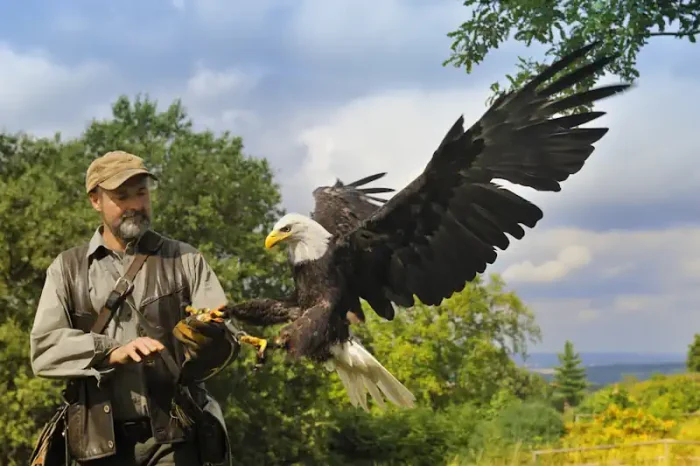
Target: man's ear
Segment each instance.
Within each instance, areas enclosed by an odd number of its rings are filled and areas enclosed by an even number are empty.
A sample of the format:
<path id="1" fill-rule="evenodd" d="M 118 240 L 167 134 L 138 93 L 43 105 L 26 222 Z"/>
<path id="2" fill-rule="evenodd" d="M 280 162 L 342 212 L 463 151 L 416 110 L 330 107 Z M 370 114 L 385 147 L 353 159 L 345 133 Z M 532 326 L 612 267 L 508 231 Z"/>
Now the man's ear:
<path id="1" fill-rule="evenodd" d="M 100 212 L 102 211 L 101 200 L 101 194 L 99 191 L 99 187 L 92 190 L 89 194 L 89 198 L 91 203 L 93 207 L 96 211 Z"/>

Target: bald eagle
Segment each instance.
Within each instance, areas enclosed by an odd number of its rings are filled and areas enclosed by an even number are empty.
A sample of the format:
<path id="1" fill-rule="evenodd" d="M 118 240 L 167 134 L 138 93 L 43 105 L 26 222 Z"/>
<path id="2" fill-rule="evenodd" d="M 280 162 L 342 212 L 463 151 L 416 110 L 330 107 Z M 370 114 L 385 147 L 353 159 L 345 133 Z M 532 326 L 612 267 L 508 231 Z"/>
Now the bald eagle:
<path id="1" fill-rule="evenodd" d="M 423 304 L 437 305 L 463 287 L 497 259 L 496 247 L 504 251 L 510 244 L 507 234 L 519 240 L 525 236 L 523 225 L 533 229 L 544 214 L 538 206 L 492 181 L 497 178 L 541 191 L 560 192 L 560 183 L 580 170 L 594 149 L 593 144 L 604 136 L 609 128 L 579 128 L 605 114 L 596 110 L 552 118 L 556 114 L 626 91 L 630 84 L 608 85 L 557 99 L 552 97 L 593 75 L 616 57 L 605 56 L 544 84 L 595 47 L 595 42 L 573 52 L 552 64 L 519 90 L 503 95 L 465 132 L 462 115 L 449 129 L 420 175 L 386 201 L 376 196 L 392 189 L 362 187 L 382 176 L 383 172 L 346 185 L 340 181 L 314 190 L 315 208 L 309 216 L 291 212 L 278 220 L 264 242 L 267 249 L 284 243 L 288 249 L 295 287 L 291 296 L 279 300 L 258 299 L 222 307 L 219 315 L 262 326 L 284 324 L 274 342 L 294 357 L 304 357 L 325 364 L 328 369 L 336 371 L 347 390 L 352 404 L 367 409 L 367 392 L 383 407 L 385 398 L 397 406 L 412 406 L 416 397 L 350 334 L 350 323 L 364 321 L 361 298 L 383 319 L 393 320 L 397 307 L 413 307 L 415 295 Z M 268 342 L 254 338 L 247 341 L 263 349 Z"/>

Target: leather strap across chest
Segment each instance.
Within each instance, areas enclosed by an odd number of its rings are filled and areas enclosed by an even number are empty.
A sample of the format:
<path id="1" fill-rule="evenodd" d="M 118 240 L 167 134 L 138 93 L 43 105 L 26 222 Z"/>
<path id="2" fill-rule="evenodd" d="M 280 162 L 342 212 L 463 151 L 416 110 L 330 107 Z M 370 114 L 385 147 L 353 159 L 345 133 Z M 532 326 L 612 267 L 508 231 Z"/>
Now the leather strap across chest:
<path id="1" fill-rule="evenodd" d="M 134 283 L 134 278 L 149 256 L 143 253 L 137 253 L 126 272 L 123 276 L 119 277 L 91 329 L 92 332 L 98 333 L 102 333 L 109 323 L 118 309 L 124 302 L 129 294 L 133 291 Z M 167 349 L 159 353 L 168 368 L 175 382 L 178 380 L 181 372 L 179 367 L 175 360 Z M 151 338 L 156 338 L 156 333 L 153 327 L 138 309 L 134 308 L 135 313 L 146 333 Z"/>
<path id="2" fill-rule="evenodd" d="M 138 252 L 135 256 L 126 273 L 117 280 L 105 303 L 93 325 L 90 331 L 99 334 L 103 332 L 113 317 L 116 312 L 126 299 L 126 297 L 133 291 L 134 283 L 134 278 L 147 259 L 148 255 Z"/>

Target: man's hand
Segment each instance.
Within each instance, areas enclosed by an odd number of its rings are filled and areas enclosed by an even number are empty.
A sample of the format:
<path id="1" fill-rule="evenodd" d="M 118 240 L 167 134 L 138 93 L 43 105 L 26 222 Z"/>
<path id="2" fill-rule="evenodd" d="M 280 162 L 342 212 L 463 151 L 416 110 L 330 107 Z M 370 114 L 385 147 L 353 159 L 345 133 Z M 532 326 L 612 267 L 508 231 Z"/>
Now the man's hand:
<path id="1" fill-rule="evenodd" d="M 137 363 L 147 358 L 152 354 L 156 354 L 164 349 L 164 345 L 157 340 L 147 337 L 139 337 L 124 345 L 118 347 L 109 354 L 109 365 L 120 365 L 132 363 Z"/>

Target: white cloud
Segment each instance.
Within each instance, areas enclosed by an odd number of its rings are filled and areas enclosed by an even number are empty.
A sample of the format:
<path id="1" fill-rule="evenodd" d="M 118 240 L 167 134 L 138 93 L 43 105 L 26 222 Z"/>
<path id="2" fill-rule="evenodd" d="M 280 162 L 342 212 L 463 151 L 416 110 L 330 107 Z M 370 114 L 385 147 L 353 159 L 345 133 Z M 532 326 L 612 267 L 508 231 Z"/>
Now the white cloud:
<path id="1" fill-rule="evenodd" d="M 560 251 L 556 259 L 547 261 L 540 265 L 536 265 L 530 260 L 511 265 L 503 273 L 503 277 L 510 282 L 552 282 L 561 280 L 574 270 L 582 267 L 590 263 L 591 259 L 590 251 L 585 247 L 577 245 L 569 245 Z"/>
<path id="2" fill-rule="evenodd" d="M 260 0 L 253 2 L 233 2 L 226 0 L 173 0 L 176 10 L 182 12 L 189 10 L 202 29 L 210 33 L 232 35 L 242 37 L 274 26 L 274 34 L 283 39 L 289 53 L 307 55 L 332 61 L 363 56 L 366 61 L 385 53 L 413 54 L 433 48 L 437 45 L 447 51 L 451 40 L 446 35 L 447 31 L 454 29 L 467 17 L 468 10 L 458 2 L 444 0 L 425 3 L 409 3 L 398 0 L 386 0 L 379 2 L 367 0 Z M 435 61 L 437 67 L 445 57 L 437 57 Z"/>
<path id="3" fill-rule="evenodd" d="M 588 309 L 584 308 L 578 312 L 577 317 L 580 322 L 586 323 L 596 321 L 600 318 L 600 312 L 593 309 Z"/>
<path id="4" fill-rule="evenodd" d="M 293 14 L 290 34 L 293 45 L 298 49 L 333 60 L 339 56 L 356 55 L 364 54 L 364 59 L 369 59 L 367 53 L 376 54 L 378 49 L 403 54 L 414 54 L 432 47 L 437 43 L 443 43 L 446 51 L 451 39 L 446 37 L 446 32 L 455 28 L 460 24 L 459 18 L 466 18 L 466 8 L 459 2 L 449 1 L 407 4 L 399 0 L 386 0 L 379 2 L 368 0 L 338 0 L 331 2 L 323 0 L 301 0 Z M 436 58 L 436 66 L 440 65 Z"/>
<path id="5" fill-rule="evenodd" d="M 615 297 L 613 305 L 615 310 L 624 313 L 637 313 L 647 311 L 663 311 L 665 296 L 638 294 L 624 294 Z"/>
<path id="6" fill-rule="evenodd" d="M 107 65 L 95 62 L 86 62 L 72 68 L 59 63 L 46 53 L 39 51 L 20 53 L 6 44 L 0 44 L 0 67 L 3 71 L 0 77 L 0 125 L 4 130 L 15 131 L 23 130 L 42 135 L 49 135 L 57 131 L 72 133 L 80 131 L 83 125 L 83 120 L 93 116 L 85 113 L 86 109 L 99 104 L 100 88 L 115 82 Z"/>
<path id="7" fill-rule="evenodd" d="M 228 130 L 238 134 L 245 134 L 250 126 L 258 122 L 258 115 L 245 104 L 244 100 L 255 88 L 264 74 L 259 70 L 245 70 L 229 67 L 221 69 L 215 69 L 199 64 L 195 67 L 183 88 L 174 88 L 164 93 L 168 102 L 176 98 L 180 98 L 194 122 L 197 129 L 207 129 L 217 132 Z"/>
<path id="8" fill-rule="evenodd" d="M 61 63 L 44 51 L 20 53 L 6 44 L 0 44 L 0 66 L 3 70 L 0 80 L 0 129 L 11 131 L 26 131 L 37 136 L 47 136 L 59 131 L 68 137 L 78 136 L 93 118 L 105 118 L 111 116 L 111 105 L 118 95 L 126 92 L 123 81 L 124 76 L 107 64 L 98 62 L 85 62 L 73 67 Z M 193 67 L 190 77 L 183 82 L 168 86 L 162 86 L 148 94 L 159 102 L 161 110 L 176 98 L 180 98 L 198 127 L 211 129 L 215 131 L 230 130 L 237 131 L 256 119 L 256 115 L 240 101 L 254 88 L 263 74 L 257 70 L 250 71 L 227 67 L 220 69 L 211 68 L 198 63 Z"/>
<path id="9" fill-rule="evenodd" d="M 501 272 L 510 288 L 515 290 L 535 312 L 544 335 L 543 344 L 538 350 L 548 351 L 560 349 L 566 339 L 572 339 L 580 350 L 593 351 L 671 351 L 682 352 L 695 333 L 700 331 L 700 281 L 690 265 L 700 263 L 700 226 L 643 231 L 618 231 L 598 232 L 573 229 L 542 230 L 529 234 L 521 241 L 514 243 L 487 272 Z M 594 259 L 587 265 L 551 283 L 544 280 L 525 282 L 508 279 L 505 272 L 524 262 L 541 263 L 571 245 L 587 250 Z"/>
<path id="10" fill-rule="evenodd" d="M 637 282 L 653 280 L 661 287 L 690 286 L 698 279 L 688 272 L 688 264 L 700 260 L 700 227 L 695 226 L 643 231 L 613 231 L 597 232 L 578 229 L 558 229 L 532 230 L 528 232 L 523 240 L 512 242 L 510 247 L 504 252 L 500 252 L 500 258 L 489 270 L 505 273 L 513 265 L 529 261 L 536 263 L 540 260 L 546 261 L 554 255 L 574 245 L 578 248 L 585 249 L 594 260 L 586 267 L 579 268 L 575 274 L 570 274 L 568 278 L 584 283 L 610 284 L 636 277 Z M 527 286 L 544 287 L 547 283 L 531 283 Z"/>
<path id="11" fill-rule="evenodd" d="M 195 70 L 192 76 L 188 79 L 185 91 L 186 98 L 194 100 L 204 100 L 219 99 L 226 96 L 236 96 L 248 92 L 255 86 L 257 82 L 254 76 L 237 69 L 229 68 L 222 70 L 216 70 L 208 68 L 202 65 L 198 65 Z"/>
<path id="12" fill-rule="evenodd" d="M 579 351 L 622 352 L 667 352 L 684 353 L 694 334 L 700 332 L 700 293 L 695 289 L 686 288 L 668 290 L 643 297 L 623 296 L 610 299 L 593 298 L 587 299 L 565 298 L 531 299 L 525 303 L 535 312 L 537 322 L 542 331 L 543 341 L 531 351 L 560 351 L 566 340 L 572 340 Z"/>
<path id="13" fill-rule="evenodd" d="M 481 104 L 488 94 L 483 89 L 487 86 L 480 86 L 479 90 L 422 91 L 418 90 L 390 91 L 357 99 L 332 112 L 319 114 L 318 123 L 300 131 L 297 141 L 305 150 L 306 158 L 292 182 L 305 196 L 304 201 L 309 202 L 312 187 L 333 182 L 337 176 L 346 181 L 359 178 L 375 172 L 388 172 L 386 177 L 377 182 L 397 189 L 406 185 L 421 172 L 447 131 L 461 114 L 465 113 L 466 121 L 475 121 L 484 112 Z"/>
<path id="14" fill-rule="evenodd" d="M 242 37 L 256 31 L 263 30 L 269 26 L 270 14 L 277 8 L 286 8 L 295 3 L 286 0 L 259 0 L 252 2 L 247 1 L 241 2 L 233 2 L 229 0 L 176 0 L 181 6 L 177 9 L 181 12 L 191 10 L 194 19 L 209 33 L 226 34 L 232 34 L 238 37 Z"/>

